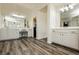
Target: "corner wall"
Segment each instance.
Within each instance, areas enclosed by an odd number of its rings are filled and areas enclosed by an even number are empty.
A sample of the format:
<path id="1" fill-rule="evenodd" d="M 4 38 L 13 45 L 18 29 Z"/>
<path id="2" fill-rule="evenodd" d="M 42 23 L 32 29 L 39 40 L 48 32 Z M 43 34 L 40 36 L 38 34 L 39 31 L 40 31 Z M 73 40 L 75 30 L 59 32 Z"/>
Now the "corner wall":
<path id="1" fill-rule="evenodd" d="M 32 33 L 31 34 L 33 38 L 33 17 L 36 16 L 37 24 L 37 37 L 35 38 L 40 39 L 48 37 L 47 36 L 47 14 L 39 11 L 33 11 L 31 14 L 30 18 L 32 19 L 29 19 L 29 21 L 31 28 L 32 32 L 31 30 Z"/>

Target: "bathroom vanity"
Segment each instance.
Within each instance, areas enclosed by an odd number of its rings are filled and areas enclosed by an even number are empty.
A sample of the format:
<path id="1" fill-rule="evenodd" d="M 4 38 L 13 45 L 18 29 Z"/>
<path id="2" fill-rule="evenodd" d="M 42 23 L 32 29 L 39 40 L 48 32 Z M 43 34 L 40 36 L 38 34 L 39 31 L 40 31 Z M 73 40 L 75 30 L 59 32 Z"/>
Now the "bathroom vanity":
<path id="1" fill-rule="evenodd" d="M 0 40 L 8 40 L 15 39 L 19 38 L 19 33 L 18 29 L 11 29 L 5 28 L 1 28 L 0 31 Z"/>
<path id="2" fill-rule="evenodd" d="M 49 41 L 60 44 L 71 48 L 78 49 L 79 51 L 79 28 L 77 27 L 59 27 L 61 28 L 56 28 L 52 29 L 52 38 L 51 36 L 52 40 Z"/>

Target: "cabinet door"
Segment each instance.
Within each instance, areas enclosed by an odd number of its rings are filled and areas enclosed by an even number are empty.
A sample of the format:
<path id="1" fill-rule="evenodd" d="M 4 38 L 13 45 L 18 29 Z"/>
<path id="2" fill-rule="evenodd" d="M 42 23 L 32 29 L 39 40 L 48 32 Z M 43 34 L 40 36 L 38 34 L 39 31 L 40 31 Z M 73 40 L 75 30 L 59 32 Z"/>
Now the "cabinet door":
<path id="1" fill-rule="evenodd" d="M 9 29 L 7 30 L 8 34 L 8 39 L 14 39 L 19 38 L 19 31 L 16 29 Z"/>
<path id="2" fill-rule="evenodd" d="M 52 34 L 52 42 L 59 43 L 60 45 L 61 41 L 62 38 L 61 37 L 61 32 L 56 30 L 56 32 L 55 30 Z"/>
<path id="3" fill-rule="evenodd" d="M 56 40 L 56 32 L 54 30 L 52 33 L 52 42 L 55 42 Z"/>
<path id="4" fill-rule="evenodd" d="M 70 32 L 68 32 L 64 34 L 62 38 L 63 40 L 63 45 L 74 48 L 78 49 L 78 35 L 75 34 Z"/>
<path id="5" fill-rule="evenodd" d="M 56 33 L 56 43 L 57 43 L 61 44 L 62 40 L 62 33 L 58 31 Z"/>
<path id="6" fill-rule="evenodd" d="M 1 29 L 0 31 L 0 35 L 1 35 L 0 39 L 3 40 L 7 39 L 8 35 L 6 29 Z"/>

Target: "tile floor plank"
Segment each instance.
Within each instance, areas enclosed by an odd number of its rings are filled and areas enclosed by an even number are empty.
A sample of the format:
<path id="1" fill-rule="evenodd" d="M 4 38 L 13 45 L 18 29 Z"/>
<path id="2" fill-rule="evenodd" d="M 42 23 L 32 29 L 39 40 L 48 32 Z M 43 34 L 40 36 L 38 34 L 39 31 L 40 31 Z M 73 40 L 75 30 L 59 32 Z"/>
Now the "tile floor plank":
<path id="1" fill-rule="evenodd" d="M 18 39 L 14 40 L 12 40 L 0 41 L 0 55 L 79 55 L 79 52 L 72 50 L 74 49 L 70 50 L 69 48 L 64 48 L 60 46 L 53 44 L 49 44 L 45 41 L 43 40 L 39 40 L 32 38 L 24 38 L 20 39 L 16 40 Z"/>

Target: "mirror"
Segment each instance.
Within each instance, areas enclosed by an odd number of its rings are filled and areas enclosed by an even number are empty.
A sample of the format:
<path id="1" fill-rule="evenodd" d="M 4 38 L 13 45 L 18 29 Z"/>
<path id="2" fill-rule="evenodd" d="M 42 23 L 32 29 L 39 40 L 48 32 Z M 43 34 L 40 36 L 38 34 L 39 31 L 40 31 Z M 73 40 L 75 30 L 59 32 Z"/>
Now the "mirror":
<path id="1" fill-rule="evenodd" d="M 27 27 L 27 20 L 23 18 L 18 18 L 10 16 L 6 16 L 5 15 L 4 20 L 5 27 L 10 28 L 18 29 L 22 29 Z"/>
<path id="2" fill-rule="evenodd" d="M 63 13 L 62 11 L 60 15 L 61 15 L 61 27 L 79 27 L 79 4 L 75 4 L 74 8 L 73 9 L 69 9 L 67 12 L 66 9 Z"/>

